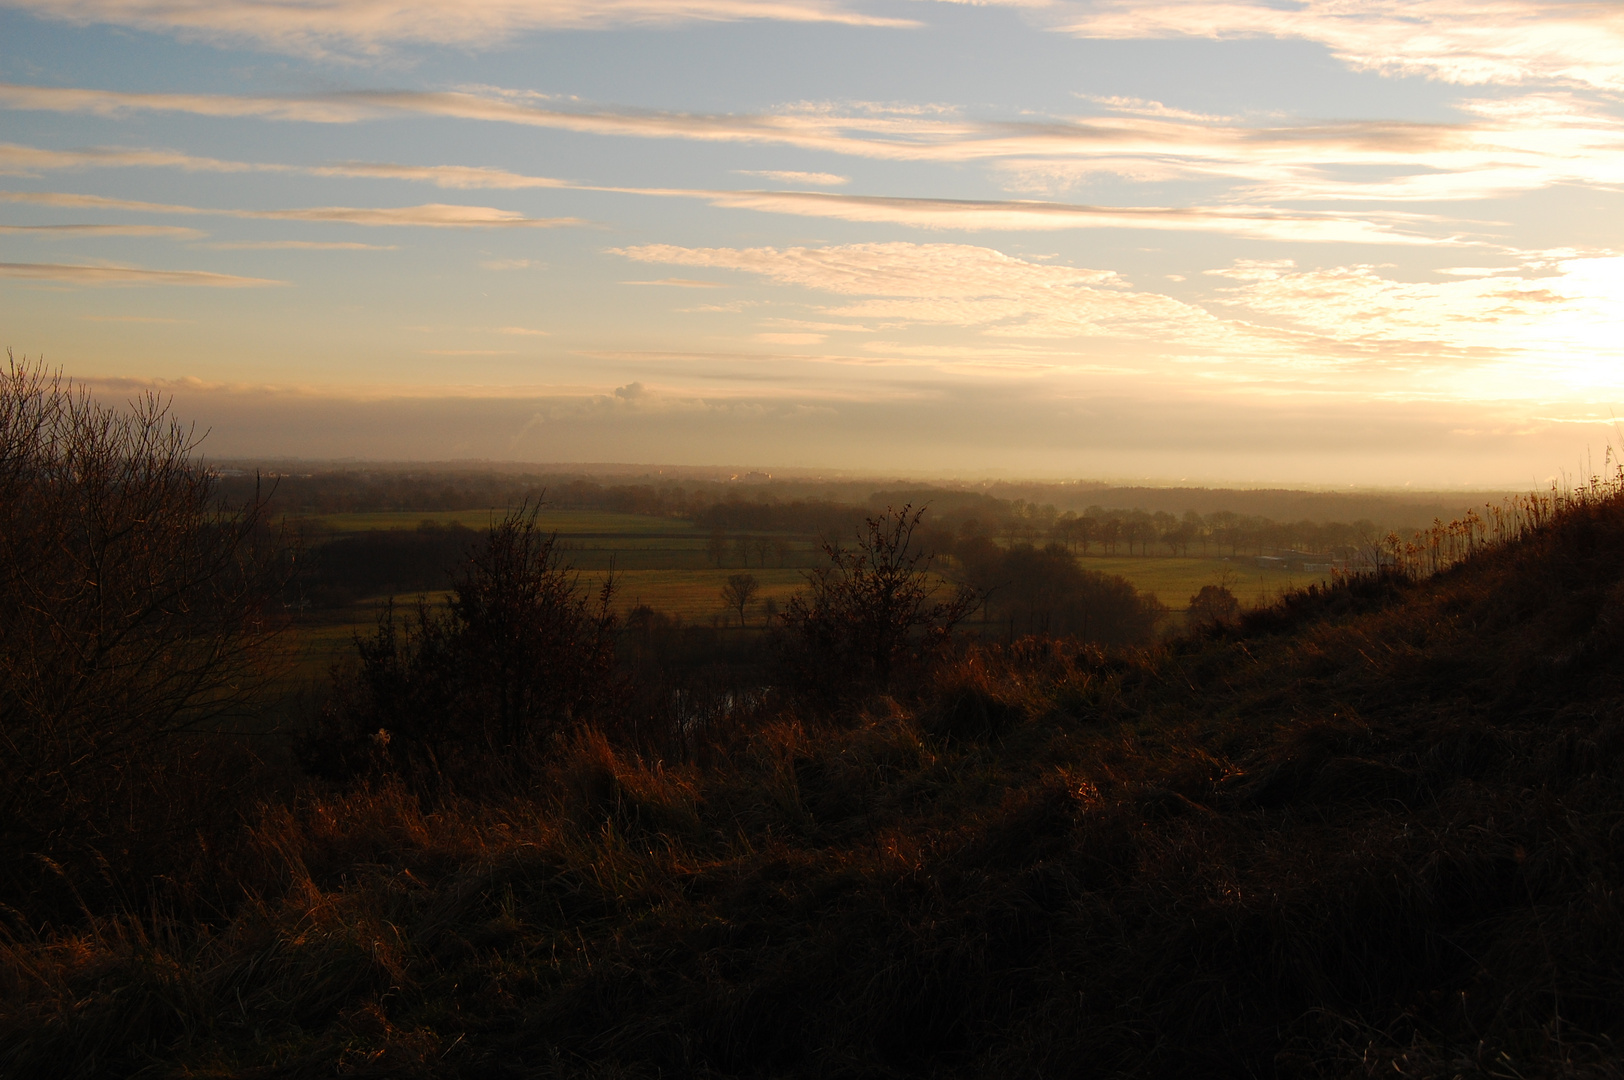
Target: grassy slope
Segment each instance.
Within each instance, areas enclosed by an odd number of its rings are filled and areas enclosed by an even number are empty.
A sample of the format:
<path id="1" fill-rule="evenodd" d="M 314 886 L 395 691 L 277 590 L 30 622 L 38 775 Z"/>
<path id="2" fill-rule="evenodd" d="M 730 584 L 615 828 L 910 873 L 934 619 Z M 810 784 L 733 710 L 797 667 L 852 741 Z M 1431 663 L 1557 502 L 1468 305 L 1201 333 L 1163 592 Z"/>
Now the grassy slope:
<path id="1" fill-rule="evenodd" d="M 265 813 L 233 871 L 260 898 L 211 936 L 145 919 L 16 946 L 3 964 L 0 1073 L 24 1077 L 79 1064 L 83 1075 L 438 1076 L 868 1075 L 1451 1076 L 1619 1075 L 1610 1041 L 1624 1030 L 1624 787 L 1624 508 L 1579 510 L 1553 530 L 1423 583 L 1369 581 L 1293 598 L 1231 632 L 1132 658 L 1063 650 L 989 651 L 963 658 L 920 703 L 879 702 L 844 718 L 760 717 L 677 764 L 639 760 L 590 734 L 562 749 L 554 772 L 524 799 L 423 810 L 395 791 L 317 796 Z"/>

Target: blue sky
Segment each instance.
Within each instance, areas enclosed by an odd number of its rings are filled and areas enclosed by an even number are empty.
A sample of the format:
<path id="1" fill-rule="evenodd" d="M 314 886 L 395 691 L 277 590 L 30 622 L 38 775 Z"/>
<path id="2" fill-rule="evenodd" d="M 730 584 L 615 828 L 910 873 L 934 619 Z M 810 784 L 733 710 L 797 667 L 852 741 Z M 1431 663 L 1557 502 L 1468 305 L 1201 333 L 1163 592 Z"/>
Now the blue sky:
<path id="1" fill-rule="evenodd" d="M 491 0 L 453 5 L 412 0 L 0 0 L 0 323 L 7 343 L 115 396 L 154 388 L 210 429 L 209 454 L 799 466 L 899 473 L 1375 485 L 1530 484 L 1601 458 L 1624 387 L 1624 9 L 1617 4 L 1510 0 L 1087 0 L 994 4 L 899 0 Z"/>

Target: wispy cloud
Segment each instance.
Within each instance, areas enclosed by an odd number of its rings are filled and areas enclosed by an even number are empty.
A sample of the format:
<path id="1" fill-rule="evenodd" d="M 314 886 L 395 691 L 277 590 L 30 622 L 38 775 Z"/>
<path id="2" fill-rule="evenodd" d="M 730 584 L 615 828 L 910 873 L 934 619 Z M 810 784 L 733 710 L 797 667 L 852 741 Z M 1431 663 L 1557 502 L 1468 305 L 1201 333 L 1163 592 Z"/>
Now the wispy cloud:
<path id="1" fill-rule="evenodd" d="M 1011 191 L 1053 194 L 1102 175 L 1134 181 L 1218 180 L 1237 185 L 1241 200 L 1471 200 L 1574 183 L 1608 186 L 1624 183 L 1624 123 L 1607 108 L 1563 92 L 1461 102 L 1465 118 L 1454 123 L 1385 121 L 1293 122 L 1206 116 L 1134 99 L 1093 99 L 1104 115 L 1012 122 L 978 121 L 940 112 L 878 107 L 806 105 L 767 114 L 695 114 L 585 107 L 558 108 L 552 98 L 491 88 L 451 93 L 365 93 L 284 99 L 135 94 L 55 88 L 0 86 L 0 105 L 117 115 L 130 110 L 192 111 L 204 115 L 244 115 L 350 123 L 404 113 L 522 124 L 600 135 L 786 145 L 842 155 L 904 161 L 993 163 Z M 166 166 L 197 171 L 259 171 L 409 180 L 462 189 L 570 188 L 591 186 L 481 166 L 345 162 L 311 166 L 220 161 L 161 150 L 52 151 L 0 145 L 0 171 L 31 175 L 52 168 Z M 786 183 L 834 186 L 837 175 L 741 169 Z"/>
<path id="2" fill-rule="evenodd" d="M 313 207 L 272 210 L 198 207 L 180 204 L 164 204 L 73 193 L 0 191 L 0 201 L 64 207 L 132 211 L 162 214 L 223 216 L 244 219 L 322 222 L 370 226 L 398 226 L 444 228 L 550 228 L 588 224 L 577 218 L 531 218 L 519 212 L 489 207 L 438 203 L 399 207 Z"/>
<path id="3" fill-rule="evenodd" d="M 619 282 L 625 285 L 650 286 L 665 286 L 670 287 L 707 289 L 723 287 L 722 283 L 695 279 L 679 278 L 672 277 L 652 280 L 630 280 Z"/>
<path id="4" fill-rule="evenodd" d="M 0 225 L 0 234 L 27 235 L 42 237 L 108 236 L 157 237 L 177 239 L 193 239 L 207 236 L 205 232 L 193 228 L 174 226 L 104 224 L 50 224 L 46 225 Z"/>
<path id="5" fill-rule="evenodd" d="M 1303 270 L 1290 261 L 1245 261 L 1210 273 L 1237 283 L 1222 290 L 1223 297 L 1256 313 L 1284 320 L 1323 339 L 1381 351 L 1396 343 L 1409 355 L 1459 355 L 1516 348 L 1541 355 L 1595 358 L 1624 356 L 1624 345 L 1617 340 L 1618 311 L 1624 310 L 1624 255 L 1557 256 L 1555 257 L 1536 257 L 1522 267 L 1492 270 L 1460 280 L 1438 282 L 1393 280 L 1368 264 Z"/>
<path id="6" fill-rule="evenodd" d="M 1367 211 L 1356 213 L 1247 207 L 1166 207 L 1100 206 L 1021 200 L 963 200 L 851 195 L 811 192 L 734 191 L 615 188 L 624 193 L 703 199 L 718 207 L 872 223 L 885 223 L 932 229 L 1021 231 L 1096 228 L 1115 228 L 1211 232 L 1275 240 L 1379 244 L 1429 244 L 1441 242 L 1437 236 L 1414 231 L 1416 226 L 1443 221 L 1433 216 Z"/>
<path id="7" fill-rule="evenodd" d="M 861 350 L 876 360 L 1127 372 L 1182 369 L 1182 377 L 1234 385 L 1287 386 L 1298 392 L 1350 391 L 1395 398 L 1434 397 L 1476 400 L 1570 390 L 1615 392 L 1624 388 L 1624 347 L 1617 341 L 1617 312 L 1624 309 L 1624 255 L 1534 254 L 1512 272 L 1442 282 L 1404 282 L 1366 264 L 1303 269 L 1288 261 L 1243 261 L 1211 273 L 1224 284 L 1199 304 L 1136 289 L 1113 272 L 1039 263 L 973 245 L 888 243 L 806 248 L 686 248 L 651 244 L 617 252 L 636 261 L 738 272 L 842 298 L 817 305 L 818 314 L 901 331 L 947 328 L 975 333 L 973 343 L 898 340 L 872 341 Z M 1116 341 L 1107 352 L 1079 352 L 1082 341 Z"/>
<path id="8" fill-rule="evenodd" d="M 1250 0 L 1093 0 L 1080 14 L 1064 19 L 1062 29 L 1077 36 L 1121 39 L 1264 36 L 1301 38 L 1325 44 L 1338 58 L 1356 68 L 1398 75 L 1421 75 L 1461 84 L 1515 83 L 1555 81 L 1610 90 L 1624 89 L 1624 8 L 1605 0 L 1396 0 L 1304 0 L 1291 8 Z"/>
<path id="9" fill-rule="evenodd" d="M 577 218 L 530 218 L 518 212 L 493 208 L 450 204 L 424 204 L 419 206 L 370 208 L 366 207 L 321 207 L 268 211 L 235 211 L 233 216 L 262 219 L 344 223 L 365 226 L 407 226 L 441 228 L 548 228 L 586 224 Z"/>
<path id="10" fill-rule="evenodd" d="M 682 248 L 663 244 L 621 249 L 617 253 L 637 261 L 745 272 L 780 283 L 860 299 L 820 309 L 826 315 L 899 325 L 952 326 L 1007 337 L 1078 337 L 1172 331 L 1211 343 L 1220 329 L 1218 321 L 1200 309 L 1163 296 L 1134 291 L 1114 272 L 1032 262 L 985 247 L 955 244 L 876 243 L 815 248 Z"/>
<path id="11" fill-rule="evenodd" d="M 115 265 L 89 265 L 0 262 L 0 277 L 47 280 L 79 285 L 112 286 L 153 286 L 162 285 L 237 288 L 285 285 L 282 281 L 192 270 L 164 270 Z"/>
<path id="12" fill-rule="evenodd" d="M 431 183 L 441 188 L 503 190 L 552 188 L 569 186 L 565 180 L 521 174 L 491 167 L 458 165 L 411 165 L 383 162 L 340 162 L 321 165 L 296 165 L 283 163 L 233 161 L 163 149 L 115 147 L 64 150 L 0 143 L 0 175 L 35 176 L 54 171 L 106 168 L 171 168 L 189 172 L 298 174 L 310 176 L 400 180 Z"/>
<path id="13" fill-rule="evenodd" d="M 217 250 L 300 250 L 323 251 L 392 251 L 399 250 L 398 245 L 378 245 L 356 242 L 333 242 L 281 240 L 275 241 L 234 242 L 211 243 L 199 246 Z"/>
<path id="14" fill-rule="evenodd" d="M 302 172 L 317 176 L 386 179 L 427 182 L 442 188 L 500 190 L 562 188 L 571 186 L 568 182 L 554 178 L 519 174 L 491 167 L 454 165 L 418 166 L 384 163 L 353 162 L 301 168 Z"/>
<path id="15" fill-rule="evenodd" d="M 840 186 L 849 183 L 849 178 L 841 175 L 824 172 L 809 172 L 785 170 L 733 170 L 740 175 L 748 175 L 790 184 L 808 184 L 816 186 Z"/>
<path id="16" fill-rule="evenodd" d="M 371 54 L 397 42 L 472 45 L 491 44 L 528 31 L 701 21 L 767 20 L 832 23 L 877 27 L 917 26 L 913 20 L 868 15 L 824 0 L 488 0 L 452 5 L 432 0 L 347 0 L 341 3 L 310 4 L 287 0 L 6 0 L 4 4 L 45 17 L 82 24 L 103 23 L 171 33 L 225 43 L 253 43 L 275 50 L 309 54 L 352 53 Z"/>

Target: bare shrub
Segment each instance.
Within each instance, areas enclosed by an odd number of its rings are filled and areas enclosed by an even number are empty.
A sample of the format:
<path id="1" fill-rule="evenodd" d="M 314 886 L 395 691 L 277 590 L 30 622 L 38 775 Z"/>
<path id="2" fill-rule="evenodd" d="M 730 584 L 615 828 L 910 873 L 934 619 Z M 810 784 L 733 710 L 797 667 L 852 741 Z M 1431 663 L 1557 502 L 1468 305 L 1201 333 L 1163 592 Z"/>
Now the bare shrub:
<path id="1" fill-rule="evenodd" d="M 456 581 L 449 603 L 441 610 L 423 598 L 409 614 L 399 617 L 393 604 L 385 605 L 375 634 L 358 640 L 354 662 L 335 671 L 335 695 L 306 748 L 307 765 L 319 773 L 352 775 L 376 766 L 401 775 L 420 793 L 435 792 L 445 784 L 481 786 L 501 775 L 526 771 L 549 735 L 593 714 L 610 696 L 613 684 L 615 615 L 610 611 L 612 579 L 592 598 L 581 588 L 576 574 L 563 561 L 554 536 L 536 526 L 537 506 L 525 505 L 495 524 Z"/>
<path id="2" fill-rule="evenodd" d="M 1229 588 L 1222 584 L 1207 584 L 1191 597 L 1187 614 L 1187 626 L 1193 630 L 1237 622 L 1240 615 L 1240 603 Z"/>
<path id="3" fill-rule="evenodd" d="M 747 625 L 745 612 L 747 607 L 759 592 L 760 588 L 759 582 L 753 575 L 746 573 L 730 575 L 720 594 L 721 598 L 728 609 L 736 611 L 739 617 L 741 628 Z"/>
<path id="4" fill-rule="evenodd" d="M 788 634 L 780 655 L 789 673 L 808 687 L 824 694 L 872 688 L 887 691 L 901 667 L 930 658 L 979 604 L 978 596 L 967 587 L 956 587 L 942 599 L 943 586 L 930 574 L 933 554 L 912 544 L 925 510 L 906 505 L 866 520 L 851 549 L 826 541 L 822 546 L 828 562 L 806 574 L 807 589 L 790 598 L 779 618 Z"/>
<path id="5" fill-rule="evenodd" d="M 33 895 L 44 877 L 81 896 L 140 860 L 136 837 L 163 823 L 188 832 L 186 822 L 156 820 L 187 800 L 173 787 L 197 782 L 185 760 L 204 745 L 177 736 L 220 729 L 253 709 L 276 672 L 270 647 L 279 627 L 263 610 L 283 578 L 279 536 L 266 529 L 260 496 L 233 510 L 217 496 L 217 479 L 193 457 L 199 438 L 170 414 L 168 403 L 149 393 L 120 410 L 104 406 L 60 375 L 10 355 L 0 378 L 0 887 L 13 899 Z"/>

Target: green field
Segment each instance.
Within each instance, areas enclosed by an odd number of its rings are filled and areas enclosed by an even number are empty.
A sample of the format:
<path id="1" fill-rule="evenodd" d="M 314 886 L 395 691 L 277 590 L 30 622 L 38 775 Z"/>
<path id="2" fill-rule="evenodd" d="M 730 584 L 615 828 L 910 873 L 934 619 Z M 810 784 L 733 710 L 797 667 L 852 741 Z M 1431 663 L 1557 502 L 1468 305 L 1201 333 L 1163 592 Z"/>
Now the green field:
<path id="1" fill-rule="evenodd" d="M 769 599 L 780 606 L 803 584 L 806 570 L 822 561 L 815 537 L 785 537 L 790 547 L 781 567 L 775 552 L 763 568 L 753 553 L 749 568 L 741 567 L 731 547 L 725 565 L 718 570 L 706 557 L 707 534 L 684 520 L 604 511 L 542 511 L 537 523 L 556 534 L 563 562 L 578 569 L 582 586 L 595 590 L 610 571 L 617 580 L 613 608 L 622 615 L 640 603 L 697 625 L 730 624 L 738 616 L 722 602 L 721 592 L 728 576 L 746 571 L 757 578 L 762 589 L 745 614 L 752 626 L 764 622 Z M 1325 575 L 1261 569 L 1251 559 L 1091 556 L 1080 559 L 1085 568 L 1123 577 L 1141 591 L 1153 594 L 1179 619 L 1193 594 L 1208 584 L 1227 584 L 1246 608 L 1267 604 L 1288 590 L 1324 580 Z M 358 634 L 372 631 L 379 606 L 387 597 L 370 597 L 343 609 L 309 614 L 300 619 L 294 675 L 299 679 L 319 678 Z M 414 529 L 423 521 L 483 528 L 500 512 L 483 511 L 347 513 L 297 519 L 323 538 L 386 529 Z M 396 602 L 411 604 L 416 595 L 401 595 Z"/>
<path id="2" fill-rule="evenodd" d="M 413 529 L 425 522 L 441 525 L 460 524 L 472 528 L 483 528 L 502 517 L 506 511 L 499 509 L 424 512 L 420 511 L 391 511 L 344 513 L 288 518 L 290 524 L 308 524 L 332 533 L 352 533 L 386 529 Z M 699 535 L 692 523 L 680 519 L 606 511 L 584 510 L 549 510 L 544 508 L 537 516 L 537 525 L 545 531 L 557 531 L 560 535 L 613 533 L 620 534 L 660 534 Z"/>
<path id="3" fill-rule="evenodd" d="M 1327 580 L 1327 574 L 1258 569 L 1253 560 L 1245 557 L 1230 561 L 1215 558 L 1091 557 L 1080 560 L 1085 568 L 1123 577 L 1141 591 L 1152 593 L 1173 612 L 1187 609 L 1190 598 L 1205 585 L 1226 583 L 1244 607 L 1257 607 L 1274 601 L 1284 592 Z"/>

